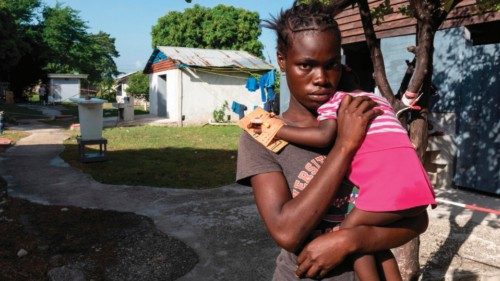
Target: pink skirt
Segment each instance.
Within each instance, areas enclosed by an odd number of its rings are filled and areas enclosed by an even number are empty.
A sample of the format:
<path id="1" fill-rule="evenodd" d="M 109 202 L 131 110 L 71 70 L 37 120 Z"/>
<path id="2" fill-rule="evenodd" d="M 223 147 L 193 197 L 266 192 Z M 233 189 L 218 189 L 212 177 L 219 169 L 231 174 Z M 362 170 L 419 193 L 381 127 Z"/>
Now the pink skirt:
<path id="1" fill-rule="evenodd" d="M 355 201 L 355 207 L 361 210 L 375 212 L 396 211 L 403 210 L 419 206 L 436 205 L 434 193 L 426 172 L 421 163 L 415 151 L 412 147 L 395 147 L 374 151 L 357 153 L 354 157 L 348 176 L 350 181 L 359 188 L 359 194 Z"/>

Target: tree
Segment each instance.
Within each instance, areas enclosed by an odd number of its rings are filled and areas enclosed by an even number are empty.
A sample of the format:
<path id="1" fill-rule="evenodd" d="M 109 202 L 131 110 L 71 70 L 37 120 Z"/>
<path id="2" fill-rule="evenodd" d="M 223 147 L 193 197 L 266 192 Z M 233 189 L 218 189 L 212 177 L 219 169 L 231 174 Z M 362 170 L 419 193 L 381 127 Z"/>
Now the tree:
<path id="1" fill-rule="evenodd" d="M 18 1 L 0 0 L 0 81 L 6 81 L 10 82 L 10 86 L 16 93 L 26 85 L 36 81 L 41 72 L 41 62 L 37 54 L 40 49 L 40 44 L 39 27 L 33 23 L 37 21 L 36 12 L 41 5 L 40 0 L 28 0 Z"/>
<path id="2" fill-rule="evenodd" d="M 48 72 L 69 73 L 76 72 L 90 74 L 88 79 L 91 84 L 95 85 L 104 80 L 111 80 L 118 72 L 113 58 L 120 56 L 115 47 L 115 39 L 108 34 L 103 32 L 95 34 L 89 34 L 85 23 L 79 16 L 77 11 L 69 7 L 64 7 L 57 3 L 55 7 L 46 7 L 43 12 L 44 19 L 42 33 L 43 41 L 47 47 L 47 62 L 44 69 Z"/>
<path id="3" fill-rule="evenodd" d="M 92 34 L 88 32 L 86 24 L 79 16 L 76 10 L 57 4 L 53 7 L 42 6 L 41 0 L 0 0 L 0 81 L 8 81 L 12 90 L 19 97 L 25 88 L 44 80 L 48 72 L 76 72 L 89 74 L 89 82 L 94 87 L 104 80 L 111 81 L 118 72 L 113 59 L 119 56 L 115 46 L 115 39 L 108 34 L 103 32 Z"/>
<path id="4" fill-rule="evenodd" d="M 153 48 L 163 45 L 170 46 L 222 49 L 243 50 L 260 57 L 262 57 L 263 44 L 257 39 L 261 33 L 259 25 L 260 22 L 258 13 L 230 6 L 220 5 L 210 8 L 203 7 L 199 5 L 195 5 L 191 8 L 186 9 L 182 12 L 169 12 L 164 16 L 159 18 L 157 22 L 152 28 L 152 42 Z"/>
<path id="5" fill-rule="evenodd" d="M 140 99 L 144 99 L 148 101 L 149 101 L 149 80 L 148 76 L 140 72 L 137 72 L 129 76 L 127 84 L 128 84 L 128 88 L 126 90 L 127 93 L 136 98 Z"/>

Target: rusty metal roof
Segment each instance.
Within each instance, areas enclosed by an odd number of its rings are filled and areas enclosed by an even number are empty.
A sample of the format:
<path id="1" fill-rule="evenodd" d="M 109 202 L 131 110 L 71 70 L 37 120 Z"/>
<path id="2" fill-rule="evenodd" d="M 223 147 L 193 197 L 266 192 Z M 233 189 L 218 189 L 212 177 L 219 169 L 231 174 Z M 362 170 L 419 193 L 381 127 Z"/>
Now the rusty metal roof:
<path id="1" fill-rule="evenodd" d="M 187 66 L 204 67 L 210 68 L 215 67 L 228 68 L 226 67 L 254 70 L 270 70 L 274 68 L 272 65 L 259 58 L 244 51 L 209 49 L 205 49 L 181 47 L 161 46 L 156 48 L 163 53 L 167 57 Z"/>

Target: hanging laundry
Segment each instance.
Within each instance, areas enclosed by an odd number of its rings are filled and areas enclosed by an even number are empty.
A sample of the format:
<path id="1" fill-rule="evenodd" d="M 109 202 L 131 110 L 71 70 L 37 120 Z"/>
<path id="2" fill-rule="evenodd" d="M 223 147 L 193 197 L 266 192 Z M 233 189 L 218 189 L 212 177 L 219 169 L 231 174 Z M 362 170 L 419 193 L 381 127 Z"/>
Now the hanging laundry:
<path id="1" fill-rule="evenodd" d="M 275 82 L 275 75 L 274 70 L 271 70 L 260 77 L 259 82 L 260 87 L 261 91 L 261 99 L 264 103 L 270 100 L 274 100 L 275 99 L 275 95 L 273 90 Z"/>
<path id="2" fill-rule="evenodd" d="M 246 88 L 250 91 L 256 91 L 259 87 L 259 86 L 258 82 L 256 78 L 252 76 L 251 76 L 247 79 L 246 84 Z"/>
<path id="3" fill-rule="evenodd" d="M 237 114 L 238 114 L 240 120 L 241 119 L 244 117 L 244 111 L 248 110 L 247 109 L 247 106 L 244 105 L 233 101 L 231 107 L 232 111 Z"/>

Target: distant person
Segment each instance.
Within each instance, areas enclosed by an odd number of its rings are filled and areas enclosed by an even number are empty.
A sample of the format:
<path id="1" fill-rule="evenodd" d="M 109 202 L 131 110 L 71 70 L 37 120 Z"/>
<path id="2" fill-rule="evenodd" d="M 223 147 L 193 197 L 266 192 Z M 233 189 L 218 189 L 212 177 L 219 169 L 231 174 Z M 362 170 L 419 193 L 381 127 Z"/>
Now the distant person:
<path id="1" fill-rule="evenodd" d="M 47 87 L 43 84 L 41 84 L 38 91 L 39 98 L 41 103 L 44 105 L 48 104 L 48 96 L 46 88 Z"/>

